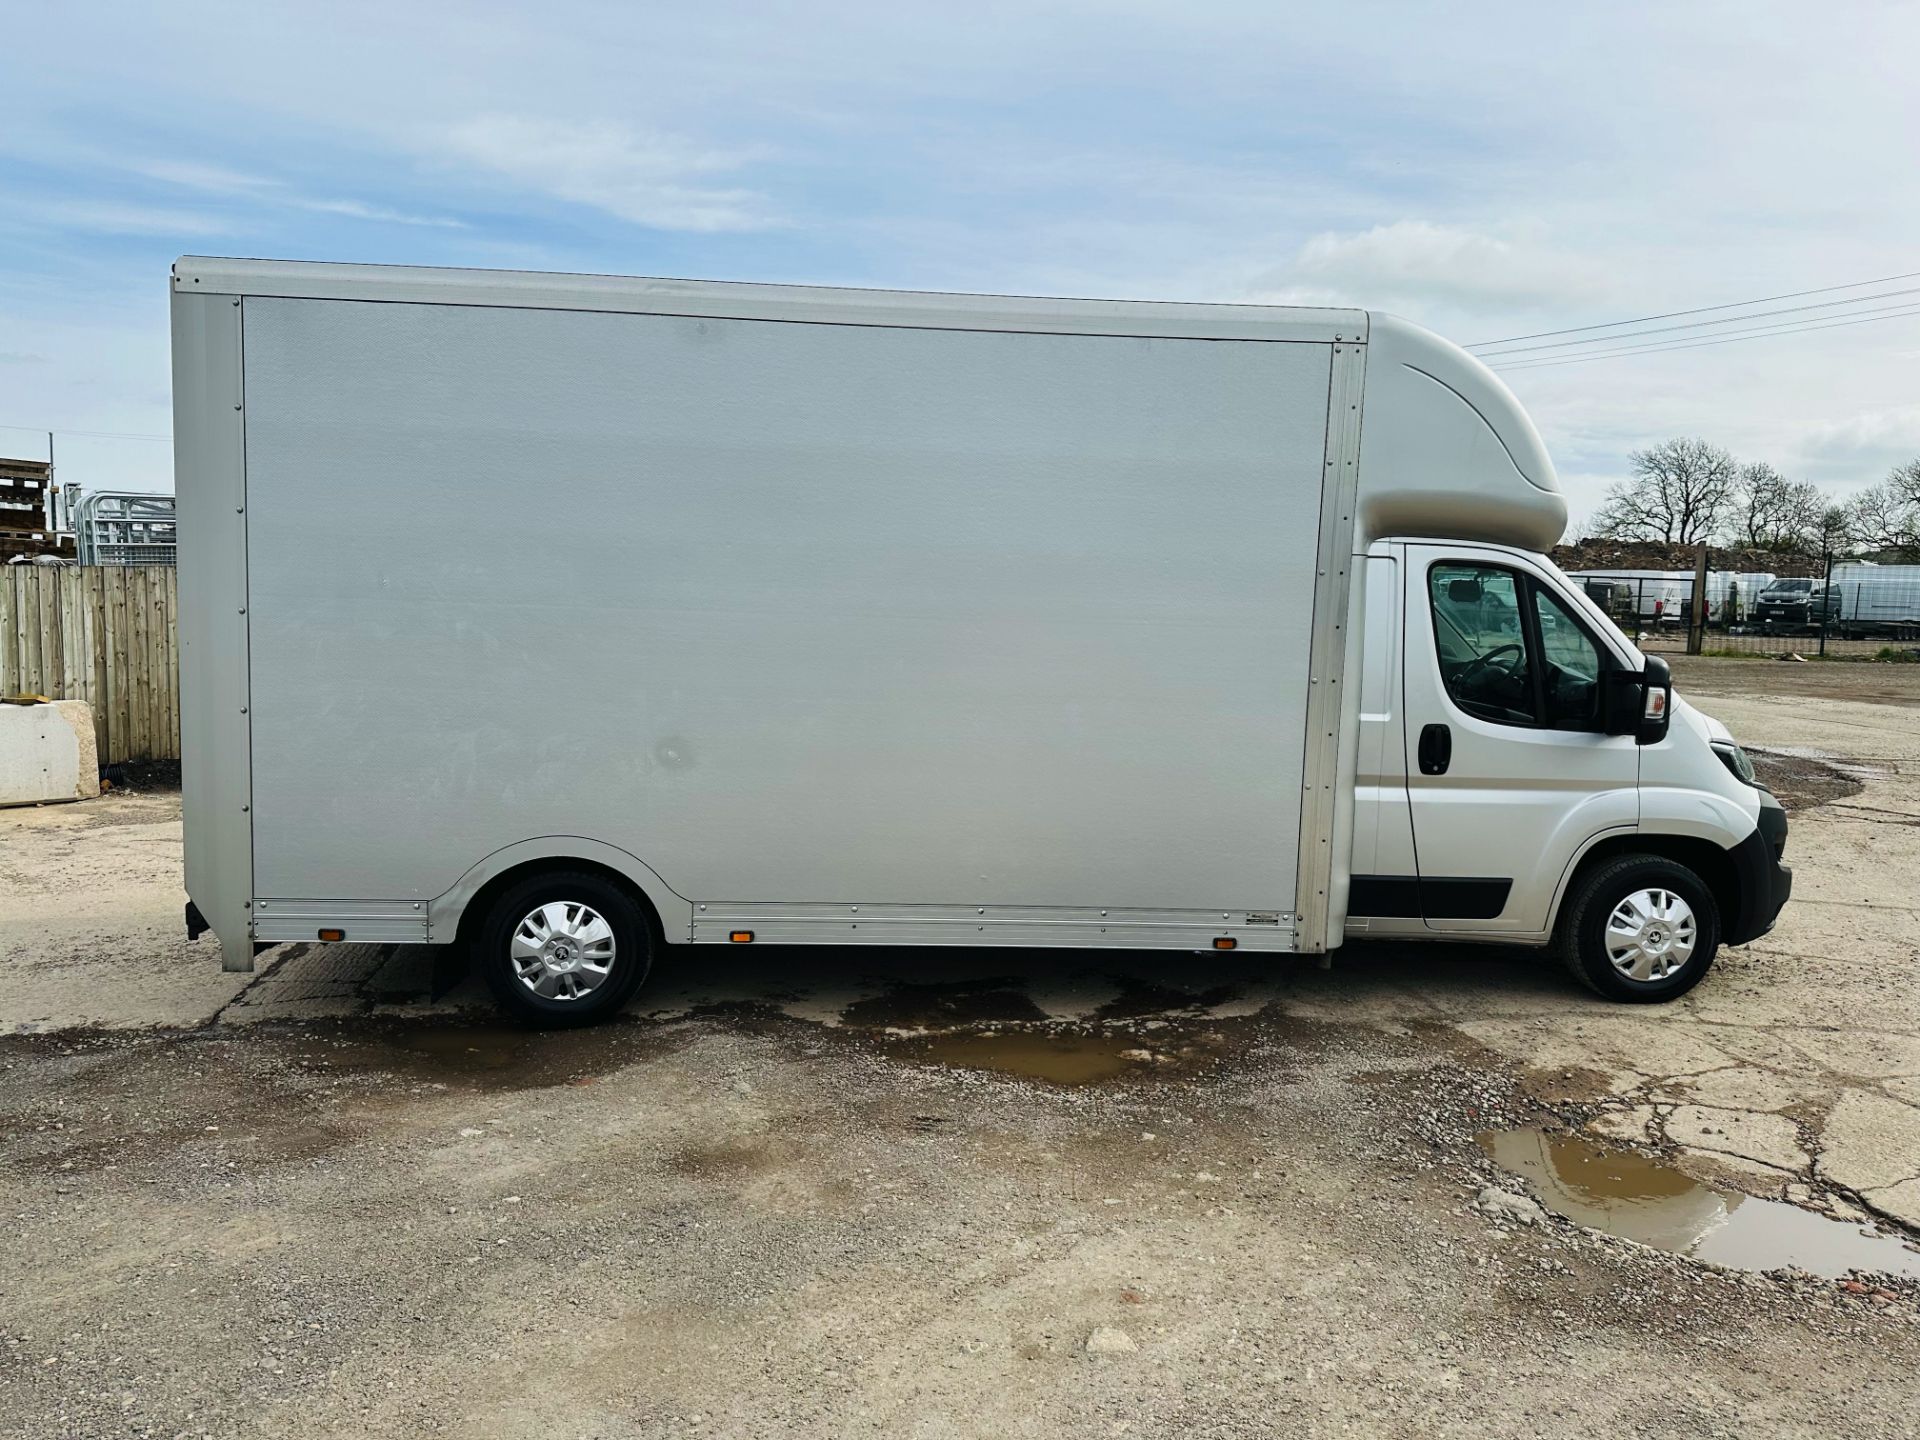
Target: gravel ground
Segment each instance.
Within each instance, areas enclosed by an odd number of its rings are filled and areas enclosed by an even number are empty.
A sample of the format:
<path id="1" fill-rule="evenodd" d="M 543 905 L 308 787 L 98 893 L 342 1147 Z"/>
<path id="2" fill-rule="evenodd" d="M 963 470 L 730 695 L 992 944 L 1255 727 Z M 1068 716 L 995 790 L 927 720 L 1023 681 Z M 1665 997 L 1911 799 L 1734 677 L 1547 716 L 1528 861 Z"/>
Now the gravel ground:
<path id="1" fill-rule="evenodd" d="M 1263 1435 L 1913 1435 L 1920 1408 L 1920 1301 L 1911 1282 L 1728 1272 L 1532 1213 L 1475 1136 L 1517 1125 L 1630 1143 L 1699 1179 L 1849 1218 L 1920 1227 L 1920 721 L 1874 689 L 1839 696 L 1796 677 L 1813 666 L 1676 664 L 1679 682 L 1792 782 L 1797 895 L 1778 931 L 1724 961 L 1685 1001 L 1653 1011 L 1606 1006 L 1524 951 L 1357 947 L 1331 968 L 1221 956 L 671 950 L 624 1022 L 580 1035 L 533 1035 L 497 1028 L 453 956 L 429 947 L 280 947 L 253 978 L 222 975 L 213 945 L 180 938 L 178 797 L 150 790 L 0 817 L 0 1132 L 0 1435 L 53 1436 Z"/>

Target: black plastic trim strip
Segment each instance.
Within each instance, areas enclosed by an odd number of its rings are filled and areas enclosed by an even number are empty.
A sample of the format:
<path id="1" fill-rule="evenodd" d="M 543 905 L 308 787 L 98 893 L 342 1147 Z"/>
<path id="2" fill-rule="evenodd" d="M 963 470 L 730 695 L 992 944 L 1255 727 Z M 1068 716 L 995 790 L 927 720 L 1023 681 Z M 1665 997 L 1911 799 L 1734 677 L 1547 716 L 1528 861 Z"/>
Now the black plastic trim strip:
<path id="1" fill-rule="evenodd" d="M 1513 881 L 1507 878 L 1384 876 L 1356 875 L 1351 878 L 1348 911 L 1353 917 L 1380 918 L 1471 919 L 1493 919 L 1504 911 Z"/>

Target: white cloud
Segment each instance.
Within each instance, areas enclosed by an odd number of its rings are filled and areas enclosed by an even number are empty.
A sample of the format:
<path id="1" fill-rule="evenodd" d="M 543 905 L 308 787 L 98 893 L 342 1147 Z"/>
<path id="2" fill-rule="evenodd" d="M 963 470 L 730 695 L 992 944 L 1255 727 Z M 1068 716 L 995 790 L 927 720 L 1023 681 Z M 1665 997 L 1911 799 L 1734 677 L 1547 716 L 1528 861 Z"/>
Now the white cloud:
<path id="1" fill-rule="evenodd" d="M 1807 464 L 1872 471 L 1892 466 L 1920 456 L 1920 403 L 1861 412 L 1847 418 L 1811 427 L 1798 450 Z"/>
<path id="2" fill-rule="evenodd" d="M 193 163 L 151 162 L 134 165 L 136 172 L 163 183 L 212 194 L 235 197 L 310 212 L 383 223 L 442 228 L 464 228 L 461 221 L 448 217 L 414 214 L 353 199 L 320 198 L 303 194 L 280 180 L 243 173 L 225 167 Z"/>
<path id="3" fill-rule="evenodd" d="M 340 215 L 344 217 L 375 222 L 434 228 L 464 228 L 463 222 L 449 217 L 419 215 L 354 200 L 340 200 L 295 198 L 288 202 L 297 208 L 317 213 Z"/>
<path id="4" fill-rule="evenodd" d="M 631 222 L 653 228 L 696 231 L 737 231 L 767 228 L 776 223 L 766 199 L 752 190 L 704 183 L 739 168 L 752 158 L 748 153 L 703 147 L 683 138 L 606 121 L 577 124 L 523 116 L 489 115 L 469 119 L 445 132 L 444 152 L 562 200 L 597 208 Z"/>
<path id="5" fill-rule="evenodd" d="M 206 192 L 224 194 L 250 193 L 269 186 L 271 182 L 224 167 L 193 162 L 155 161 L 135 163 L 129 167 L 136 173 L 164 183 Z"/>
<path id="6" fill-rule="evenodd" d="M 1419 220 L 1402 220 L 1355 232 L 1323 232 L 1307 240 L 1290 265 L 1265 277 L 1262 298 L 1303 303 L 1342 303 L 1423 312 L 1439 306 L 1458 314 L 1499 314 L 1592 301 L 1608 293 L 1602 270 L 1587 258 L 1550 247 L 1540 236 L 1522 231 L 1505 234 Z"/>
<path id="7" fill-rule="evenodd" d="M 61 229 L 96 234 L 155 236 L 210 236 L 228 233 L 230 226 L 219 216 L 183 209 L 116 201 L 62 201 L 14 207 L 14 213 Z"/>

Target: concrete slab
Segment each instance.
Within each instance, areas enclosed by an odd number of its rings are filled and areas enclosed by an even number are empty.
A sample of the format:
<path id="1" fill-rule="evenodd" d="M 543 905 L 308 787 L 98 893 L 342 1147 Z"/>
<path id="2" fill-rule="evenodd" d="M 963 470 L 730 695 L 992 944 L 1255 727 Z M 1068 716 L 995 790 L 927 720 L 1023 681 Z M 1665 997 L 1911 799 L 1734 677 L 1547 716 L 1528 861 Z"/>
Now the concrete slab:
<path id="1" fill-rule="evenodd" d="M 50 703 L 0 704 L 0 807 L 65 802 L 95 797 L 100 794 L 95 731 L 91 707 L 83 701 L 63 700 Z"/>
<path id="2" fill-rule="evenodd" d="M 1866 1194 L 1920 1179 L 1920 1109 L 1872 1091 L 1849 1089 L 1842 1094 L 1823 1125 L 1818 1170 L 1838 1183 Z"/>

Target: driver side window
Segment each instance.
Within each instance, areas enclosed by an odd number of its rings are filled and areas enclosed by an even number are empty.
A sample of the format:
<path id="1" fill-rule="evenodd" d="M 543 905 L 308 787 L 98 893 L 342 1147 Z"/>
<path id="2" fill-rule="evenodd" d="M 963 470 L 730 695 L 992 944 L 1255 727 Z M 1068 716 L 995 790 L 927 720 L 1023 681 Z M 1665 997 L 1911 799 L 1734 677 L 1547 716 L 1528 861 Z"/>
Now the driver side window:
<path id="1" fill-rule="evenodd" d="M 1598 722 L 1600 680 L 1605 667 L 1598 644 L 1565 606 L 1537 581 L 1503 567 L 1445 561 L 1429 568 L 1429 595 L 1438 662 L 1448 695 L 1462 712 L 1495 723 L 1574 730 L 1593 730 Z"/>
<path id="2" fill-rule="evenodd" d="M 1539 723 L 1520 606 L 1520 587 L 1515 573 L 1501 568 L 1460 563 L 1440 563 L 1429 569 L 1429 587 L 1435 638 L 1442 675 L 1449 697 L 1466 713 L 1498 723 L 1534 725 Z"/>

